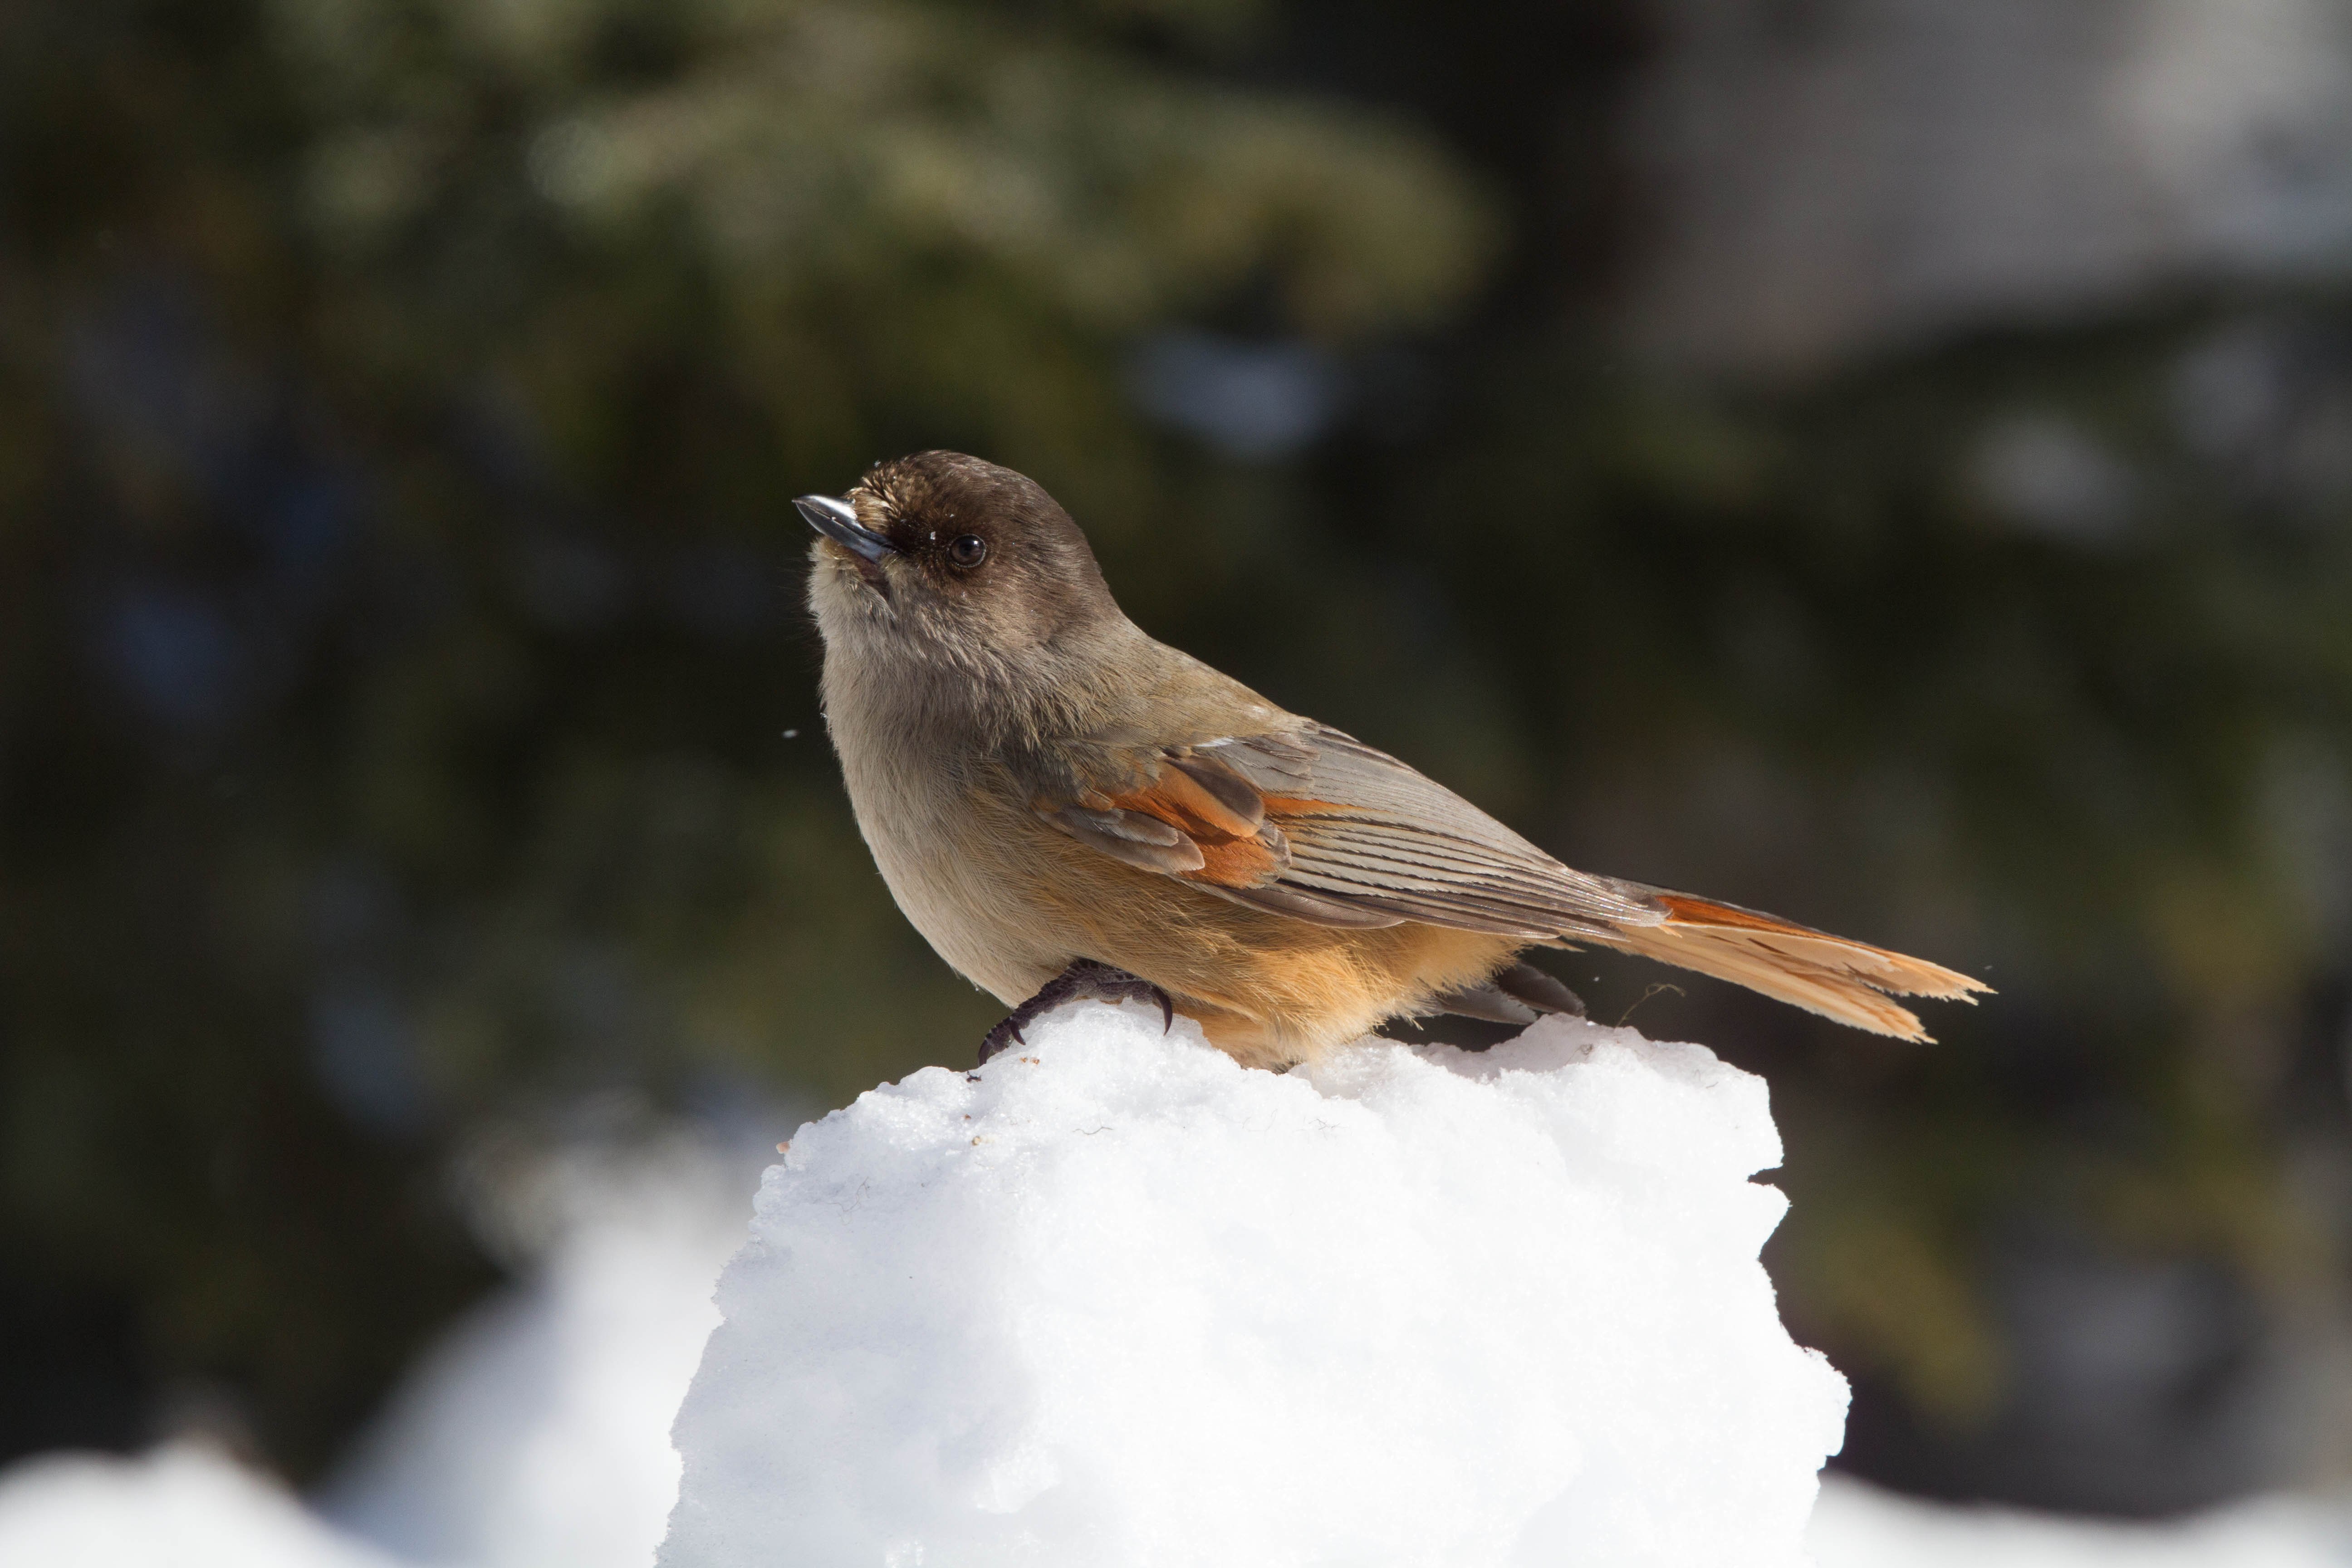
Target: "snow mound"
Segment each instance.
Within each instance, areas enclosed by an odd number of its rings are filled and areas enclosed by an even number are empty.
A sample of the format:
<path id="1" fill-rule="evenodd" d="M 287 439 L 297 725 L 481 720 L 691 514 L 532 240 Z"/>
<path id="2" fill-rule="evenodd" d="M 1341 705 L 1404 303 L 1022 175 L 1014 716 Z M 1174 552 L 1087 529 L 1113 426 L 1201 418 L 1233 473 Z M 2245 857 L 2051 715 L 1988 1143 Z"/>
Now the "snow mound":
<path id="1" fill-rule="evenodd" d="M 1552 1018 L 1486 1054 L 1369 1042 L 1285 1076 L 1239 1068 L 1182 1020 L 1165 1037 L 1155 1009 L 1091 1004 L 1061 1010 L 977 1074 L 929 1068 L 801 1130 L 761 1186 L 751 1239 L 719 1279 L 721 1315 L 674 1430 L 686 1477 L 659 1560 L 667 1568 L 792 1563 L 947 1568 L 1230 1564 L 1797 1564 L 1821 1462 L 1841 1442 L 1846 1388 L 1826 1361 L 1790 1342 L 1757 1253 L 1786 1208 L 1781 1194 L 1747 1180 L 1780 1158 L 1763 1084 L 1695 1047 Z"/>
<path id="2" fill-rule="evenodd" d="M 47 1457 L 12 1467 L 0 1480 L 0 1563 L 37 1568 L 394 1568 L 393 1561 L 340 1535 L 310 1515 L 293 1496 L 207 1447 L 176 1443 L 135 1460 L 78 1454 Z"/>

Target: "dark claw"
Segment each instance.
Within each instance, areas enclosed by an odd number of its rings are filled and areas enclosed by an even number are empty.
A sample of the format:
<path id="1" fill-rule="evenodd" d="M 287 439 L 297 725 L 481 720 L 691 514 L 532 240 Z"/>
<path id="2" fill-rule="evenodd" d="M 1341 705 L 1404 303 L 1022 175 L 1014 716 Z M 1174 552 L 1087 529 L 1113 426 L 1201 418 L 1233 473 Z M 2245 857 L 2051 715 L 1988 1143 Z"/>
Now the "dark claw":
<path id="1" fill-rule="evenodd" d="M 1555 1013 L 1581 1017 L 1586 1014 L 1585 1003 L 1574 991 L 1554 977 L 1525 962 L 1518 962 L 1496 975 L 1490 984 L 1497 990 L 1539 1013 Z"/>
<path id="2" fill-rule="evenodd" d="M 1011 1044 L 1024 1043 L 1013 1016 L 1009 1016 L 992 1027 L 984 1037 L 979 1051 L 978 1061 L 980 1065 L 984 1065 Z"/>
<path id="3" fill-rule="evenodd" d="M 1533 1023 L 1538 1016 L 1537 1010 L 1502 990 L 1496 984 L 1460 987 L 1432 998 L 1432 1005 L 1444 1013 L 1514 1026 L 1524 1026 Z"/>
<path id="4" fill-rule="evenodd" d="M 1157 1002 L 1163 1015 L 1163 1034 L 1172 1028 L 1173 1002 L 1164 989 L 1124 971 L 1089 959 L 1076 960 L 990 1030 L 980 1047 L 979 1061 L 983 1065 L 1013 1043 L 1024 1043 L 1022 1028 L 1065 1001 L 1087 997 L 1109 1001 L 1135 1000 Z"/>

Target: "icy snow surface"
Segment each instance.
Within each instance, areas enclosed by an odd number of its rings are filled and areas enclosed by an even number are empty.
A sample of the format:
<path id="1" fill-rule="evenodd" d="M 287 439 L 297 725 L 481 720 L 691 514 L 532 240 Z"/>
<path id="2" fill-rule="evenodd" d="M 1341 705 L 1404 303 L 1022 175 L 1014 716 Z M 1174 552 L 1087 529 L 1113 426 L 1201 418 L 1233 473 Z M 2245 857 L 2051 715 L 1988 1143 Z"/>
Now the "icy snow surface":
<path id="1" fill-rule="evenodd" d="M 1286 1076 L 1238 1068 L 1183 1021 L 1165 1038 L 1155 1009 L 1091 1004 L 1057 1012 L 978 1074 L 930 1068 L 802 1130 L 763 1183 L 751 1241 L 721 1276 L 716 1331 L 675 1428 L 686 1480 L 660 1560 L 667 1568 L 1165 1566 L 1797 1564 L 1819 1464 L 1840 1443 L 1846 1394 L 1840 1374 L 1788 1339 L 1757 1253 L 1786 1206 L 1780 1192 L 1747 1180 L 1780 1158 L 1763 1084 L 1698 1048 L 1554 1018 L 1484 1055 L 1370 1042 Z"/>

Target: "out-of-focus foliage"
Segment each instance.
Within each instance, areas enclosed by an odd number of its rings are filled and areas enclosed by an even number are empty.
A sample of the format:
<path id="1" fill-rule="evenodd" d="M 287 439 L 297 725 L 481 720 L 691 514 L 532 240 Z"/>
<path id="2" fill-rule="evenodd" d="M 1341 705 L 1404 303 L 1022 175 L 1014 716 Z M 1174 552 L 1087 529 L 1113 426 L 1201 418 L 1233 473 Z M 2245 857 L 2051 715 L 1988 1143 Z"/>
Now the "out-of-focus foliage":
<path id="1" fill-rule="evenodd" d="M 1629 5 L 1497 6 L 1473 16 L 1201 0 L 1002 5 L 554 0 L 111 0 L 0 12 L 0 1320 L 37 1348 L 0 1377 L 21 1441 L 119 1440 L 163 1384 L 230 1387 L 282 1463 L 318 1464 L 410 1347 L 485 1278 L 441 1195 L 451 1152 L 492 1122 L 618 1094 L 707 1106 L 758 1090 L 840 1100 L 977 1037 L 996 1009 L 945 972 L 893 910 L 849 819 L 823 738 L 789 498 L 925 445 L 971 449 L 1034 473 L 1087 523 L 1121 599 L 1147 627 L 1460 786 L 1577 864 L 1717 894 L 1990 973 L 1999 997 L 1932 1018 L 1944 1046 L 1895 1048 L 1697 982 L 1570 958 L 1601 1017 L 1711 1042 L 1772 1079 L 1796 1204 L 1774 1258 L 1791 1321 L 1861 1381 L 1856 1457 L 1911 1483 L 2128 1507 L 2186 1502 L 2255 1478 L 2243 1432 L 2275 1330 L 2336 1310 L 2347 1214 L 2341 1007 L 2352 900 L 2352 308 L 2338 292 L 2171 301 L 2132 316 L 1927 347 L 1801 387 L 1695 389 L 1622 364 L 1610 332 L 1611 268 L 1638 262 L 1643 195 L 1615 186 L 1610 108 L 1640 48 Z M 2158 1302 L 2148 1349 L 2077 1401 L 2125 1433 L 2109 1471 L 2065 1471 L 2106 1429 L 2034 1426 L 2058 1277 L 2084 1299 Z M 2176 1430 L 2189 1458 L 2131 1458 L 2129 1440 Z"/>
<path id="2" fill-rule="evenodd" d="M 989 1011 L 902 929 L 845 814 L 814 710 L 812 658 L 794 606 L 803 536 L 784 502 L 908 446 L 953 443 L 1034 468 L 1131 537 L 1182 537 L 1183 499 L 1123 392 L 1124 353 L 1151 323 L 1253 300 L 1272 323 L 1334 345 L 1431 320 L 1463 299 L 1500 233 L 1491 202 L 1423 131 L 1360 108 L 1216 80 L 1202 68 L 1255 20 L 1232 5 L 1003 10 L 937 5 L 256 0 L 250 4 L 29 5 L 0 21 L 0 635 L 6 642 L 0 943 L 7 976 L 0 1228 L 11 1304 L 61 1343 L 91 1314 L 128 1321 L 124 1407 L 150 1377 L 215 1380 L 242 1392 L 274 1454 L 313 1464 L 410 1349 L 481 1277 L 436 1195 L 444 1147 L 485 1116 L 614 1086 L 689 1098 L 739 1079 L 843 1097 L 985 1026 Z M 123 1417 L 29 1366 L 17 1373 L 26 1441 L 117 1436 Z"/>

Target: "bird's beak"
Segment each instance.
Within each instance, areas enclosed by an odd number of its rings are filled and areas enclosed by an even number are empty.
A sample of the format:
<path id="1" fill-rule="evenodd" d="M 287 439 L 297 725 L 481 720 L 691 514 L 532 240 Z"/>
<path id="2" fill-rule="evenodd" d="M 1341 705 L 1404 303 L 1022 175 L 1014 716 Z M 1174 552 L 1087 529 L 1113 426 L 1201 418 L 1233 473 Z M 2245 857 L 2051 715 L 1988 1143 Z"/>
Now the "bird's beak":
<path id="1" fill-rule="evenodd" d="M 808 495 L 796 498 L 793 504 L 812 528 L 872 563 L 896 549 L 883 534 L 860 525 L 850 504 L 840 499 L 820 495 Z"/>

